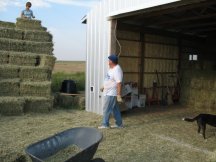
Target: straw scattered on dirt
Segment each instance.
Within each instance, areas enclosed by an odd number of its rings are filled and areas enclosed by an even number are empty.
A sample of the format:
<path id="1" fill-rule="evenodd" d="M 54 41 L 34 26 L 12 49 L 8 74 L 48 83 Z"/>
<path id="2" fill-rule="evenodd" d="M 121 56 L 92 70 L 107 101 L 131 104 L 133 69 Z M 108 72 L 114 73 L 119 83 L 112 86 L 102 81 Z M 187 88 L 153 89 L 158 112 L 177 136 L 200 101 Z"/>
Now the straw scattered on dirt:
<path id="1" fill-rule="evenodd" d="M 95 155 L 95 157 L 103 158 L 106 162 L 150 162 L 155 161 L 166 162 L 170 161 L 183 162 L 193 162 L 216 161 L 216 146 L 215 142 L 216 138 L 214 134 L 216 129 L 207 125 L 207 141 L 197 134 L 197 127 L 196 123 L 189 123 L 181 120 L 182 117 L 191 117 L 196 115 L 200 112 L 191 111 L 191 109 L 185 109 L 178 106 L 168 108 L 164 107 L 160 108 L 152 107 L 148 109 L 136 109 L 132 111 L 124 113 L 123 117 L 125 128 L 121 129 L 110 129 L 100 130 L 103 134 L 103 139 Z M 24 150 L 28 145 L 37 141 L 48 137 L 54 134 L 70 128 L 84 126 L 97 127 L 101 121 L 101 116 L 88 112 L 76 110 L 55 110 L 49 114 L 30 114 L 18 117 L 8 117 L 0 116 L 0 161 L 4 162 L 12 161 L 19 157 L 23 159 L 25 155 Z M 113 124 L 113 119 L 110 120 Z"/>

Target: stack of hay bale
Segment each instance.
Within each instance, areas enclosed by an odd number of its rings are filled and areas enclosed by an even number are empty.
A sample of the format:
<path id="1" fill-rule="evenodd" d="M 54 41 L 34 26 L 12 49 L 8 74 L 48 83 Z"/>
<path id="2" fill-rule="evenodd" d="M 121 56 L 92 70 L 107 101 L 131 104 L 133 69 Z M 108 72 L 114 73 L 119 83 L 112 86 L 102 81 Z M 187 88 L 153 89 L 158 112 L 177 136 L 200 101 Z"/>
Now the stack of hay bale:
<path id="1" fill-rule="evenodd" d="M 30 20 L 22 19 L 18 18 L 16 24 L 12 23 L 4 22 L 0 21 L 0 114 L 11 115 L 15 115 L 22 114 L 26 112 L 48 112 L 52 109 L 53 105 L 53 98 L 51 94 L 51 76 L 54 64 L 55 64 L 55 58 L 52 53 L 53 49 L 52 36 L 45 28 L 41 26 L 41 21 L 37 20 Z"/>
<path id="2" fill-rule="evenodd" d="M 193 108 L 204 111 L 211 112 L 216 112 L 216 71 L 212 70 L 196 70 L 192 69 L 194 70 L 185 70 L 182 75 L 183 79 L 181 93 L 181 102 Z"/>

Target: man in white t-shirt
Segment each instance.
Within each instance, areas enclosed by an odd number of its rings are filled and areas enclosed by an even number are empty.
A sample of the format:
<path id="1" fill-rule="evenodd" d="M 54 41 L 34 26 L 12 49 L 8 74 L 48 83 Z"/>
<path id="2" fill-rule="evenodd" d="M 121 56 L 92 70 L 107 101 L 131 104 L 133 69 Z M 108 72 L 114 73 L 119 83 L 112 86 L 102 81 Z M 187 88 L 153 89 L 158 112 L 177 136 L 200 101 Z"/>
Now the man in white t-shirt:
<path id="1" fill-rule="evenodd" d="M 111 128 L 123 128 L 122 120 L 121 115 L 119 108 L 119 106 L 117 102 L 122 102 L 121 93 L 121 89 L 123 77 L 123 73 L 121 68 L 118 64 L 118 57 L 115 55 L 111 55 L 108 57 L 109 61 L 109 69 L 106 75 L 104 80 L 104 84 L 101 90 L 104 94 L 104 99 L 103 116 L 102 125 L 98 127 L 99 129 L 108 128 L 110 127 L 109 122 L 110 115 L 113 113 L 114 117 L 116 121 L 115 125 L 111 126 Z"/>

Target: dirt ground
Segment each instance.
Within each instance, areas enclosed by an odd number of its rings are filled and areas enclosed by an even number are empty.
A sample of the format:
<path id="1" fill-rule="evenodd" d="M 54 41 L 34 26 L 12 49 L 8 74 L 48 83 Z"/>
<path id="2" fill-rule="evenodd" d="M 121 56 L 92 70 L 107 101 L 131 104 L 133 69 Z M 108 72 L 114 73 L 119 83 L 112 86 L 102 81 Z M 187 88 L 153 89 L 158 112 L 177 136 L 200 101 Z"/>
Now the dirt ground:
<path id="1" fill-rule="evenodd" d="M 62 72 L 67 73 L 71 73 L 84 72 L 85 70 L 85 62 L 83 61 L 57 61 L 55 64 L 54 68 L 53 73 Z"/>
<path id="2" fill-rule="evenodd" d="M 171 107 L 153 107 L 131 110 L 122 114 L 125 128 L 121 129 L 110 129 L 100 130 L 103 134 L 103 139 L 99 146 L 95 156 L 103 159 L 107 162 L 201 162 L 216 161 L 216 138 L 214 134 L 216 128 L 207 126 L 207 138 L 206 142 L 201 136 L 197 134 L 197 128 L 196 123 L 189 123 L 181 120 L 184 116 L 191 117 L 199 113 L 188 108 L 184 108 L 180 106 L 173 106 Z M 7 162 L 12 161 L 21 155 L 25 155 L 24 150 L 28 145 L 37 141 L 48 137 L 56 133 L 70 128 L 83 126 L 96 127 L 101 124 L 101 116 L 84 111 L 74 110 L 55 110 L 49 114 L 29 114 L 17 117 L 8 117 L 0 116 L 0 162 Z M 111 123 L 113 123 L 114 119 L 111 119 Z"/>

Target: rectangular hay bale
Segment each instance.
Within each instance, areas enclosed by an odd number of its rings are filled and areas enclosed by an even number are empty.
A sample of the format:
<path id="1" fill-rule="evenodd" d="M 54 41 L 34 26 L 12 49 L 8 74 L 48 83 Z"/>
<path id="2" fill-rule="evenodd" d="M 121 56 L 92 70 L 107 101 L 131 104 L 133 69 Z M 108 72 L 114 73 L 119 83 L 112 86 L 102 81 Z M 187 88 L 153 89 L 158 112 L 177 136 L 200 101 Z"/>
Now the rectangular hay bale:
<path id="1" fill-rule="evenodd" d="M 0 49 L 3 50 L 9 51 L 22 52 L 29 52 L 41 54 L 41 53 L 48 54 L 52 54 L 53 48 L 53 43 L 51 42 L 35 42 L 31 41 L 17 40 L 10 39 L 0 38 Z"/>
<path id="2" fill-rule="evenodd" d="M 39 55 L 40 59 L 41 57 L 40 66 L 49 68 L 49 69 L 53 70 L 55 63 L 56 59 L 57 58 L 51 55 Z"/>
<path id="3" fill-rule="evenodd" d="M 7 115 L 19 115 L 23 114 L 23 112 L 25 101 L 23 98 L 17 97 L 0 97 L 0 114 Z"/>
<path id="4" fill-rule="evenodd" d="M 0 38 L 0 48 L 1 50 L 10 51 L 22 51 L 26 50 L 24 48 L 24 41 L 18 40 L 9 39 L 5 38 Z"/>
<path id="5" fill-rule="evenodd" d="M 2 65 L 3 64 L 7 64 L 9 61 L 9 52 L 8 51 L 4 51 L 0 50 L 0 64 Z"/>
<path id="6" fill-rule="evenodd" d="M 30 31 L 26 30 L 24 36 L 24 40 L 27 40 L 41 42 L 52 42 L 52 36 L 49 32 L 41 31 Z"/>
<path id="7" fill-rule="evenodd" d="M 0 28 L 0 38 L 4 38 L 17 39 L 22 39 L 23 37 L 23 31 L 9 28 Z"/>
<path id="8" fill-rule="evenodd" d="M 17 78 L 19 77 L 19 68 L 18 66 L 4 65 L 0 65 L 0 78 L 8 79 Z"/>
<path id="9" fill-rule="evenodd" d="M 10 22 L 0 21 L 0 27 L 3 28 L 15 28 L 15 23 Z"/>
<path id="10" fill-rule="evenodd" d="M 29 41 L 25 41 L 24 46 L 24 51 L 27 52 L 31 52 L 41 54 L 41 53 L 45 54 L 49 54 L 52 55 L 53 49 L 53 43 L 51 42 L 37 42 Z"/>
<path id="11" fill-rule="evenodd" d="M 51 79 L 51 75 L 52 71 L 50 69 L 41 67 L 32 67 L 26 66 L 28 67 L 21 67 L 20 70 L 20 74 L 19 72 L 20 79 L 24 80 L 25 81 L 50 81 Z"/>
<path id="12" fill-rule="evenodd" d="M 20 18 L 17 18 L 16 27 L 17 29 L 28 30 L 39 30 L 46 31 L 46 28 L 41 26 L 41 21 L 39 20 L 32 20 Z"/>
<path id="13" fill-rule="evenodd" d="M 20 79 L 2 79 L 4 80 L 0 80 L 0 96 L 19 96 L 19 89 L 20 83 Z"/>
<path id="14" fill-rule="evenodd" d="M 51 82 L 47 82 L 49 81 L 45 82 L 22 82 L 20 85 L 20 95 L 23 96 L 32 96 L 45 97 L 49 97 L 51 94 Z"/>
<path id="15" fill-rule="evenodd" d="M 24 108 L 24 112 L 26 113 L 27 112 L 33 112 L 42 113 L 46 113 L 51 111 L 53 107 L 53 98 L 49 97 L 50 98 L 40 97 L 25 97 L 25 101 L 26 101 Z"/>
<path id="16" fill-rule="evenodd" d="M 9 59 L 9 64 L 15 65 L 28 66 L 35 66 L 36 62 L 36 55 L 22 53 L 12 52 L 11 54 L 10 52 Z"/>

